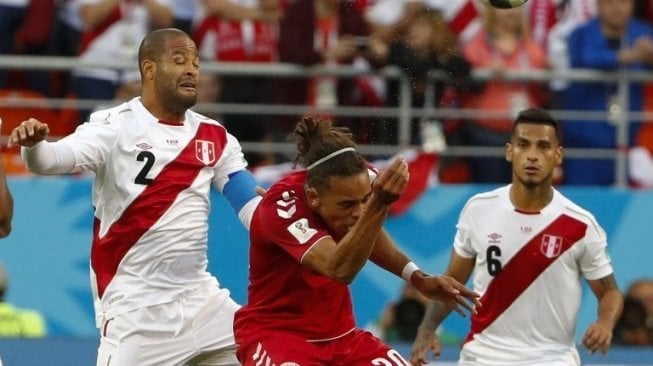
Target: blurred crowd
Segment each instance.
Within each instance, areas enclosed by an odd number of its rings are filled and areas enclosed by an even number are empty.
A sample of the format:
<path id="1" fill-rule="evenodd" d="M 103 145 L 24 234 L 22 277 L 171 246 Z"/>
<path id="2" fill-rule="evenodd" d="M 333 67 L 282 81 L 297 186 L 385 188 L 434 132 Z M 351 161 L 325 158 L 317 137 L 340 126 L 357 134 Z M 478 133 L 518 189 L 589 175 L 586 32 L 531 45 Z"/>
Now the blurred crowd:
<path id="1" fill-rule="evenodd" d="M 73 56 L 90 63 L 108 61 L 135 64 L 140 39 L 152 28 L 178 27 L 194 38 L 205 61 L 225 62 L 284 63 L 333 66 L 344 65 L 375 71 L 389 65 L 398 67 L 410 81 L 412 107 L 433 110 L 440 108 L 479 110 L 459 118 L 418 117 L 413 120 L 409 131 L 411 147 L 429 145 L 428 132 L 442 132 L 448 147 L 495 147 L 496 154 L 479 153 L 474 156 L 444 156 L 437 162 L 436 179 L 443 183 L 509 181 L 511 171 L 501 154 L 517 111 L 533 106 L 580 112 L 564 118 L 565 148 L 629 149 L 629 185 L 637 187 L 653 187 L 653 125 L 622 110 L 626 105 L 615 81 L 582 82 L 561 77 L 548 81 L 512 81 L 503 76 L 513 71 L 586 69 L 610 72 L 622 70 L 649 70 L 653 65 L 653 1 L 641 0 L 530 0 L 525 6 L 507 10 L 488 7 L 483 0 L 11 0 L 0 0 L 0 54 Z M 197 103 L 239 103 L 312 106 L 317 114 L 324 107 L 348 106 L 399 107 L 402 84 L 375 74 L 358 77 L 318 75 L 305 78 L 238 74 L 220 75 L 203 72 Z M 31 115 L 48 122 L 54 135 L 64 136 L 86 120 L 93 109 L 74 108 L 76 100 L 87 99 L 116 103 L 139 95 L 139 78 L 133 71 L 96 67 L 81 67 L 70 70 L 32 70 L 0 69 L 0 98 L 33 98 L 36 102 L 59 97 L 74 107 L 33 109 L 0 107 L 6 130 Z M 258 108 L 251 113 L 205 113 L 221 121 L 242 142 L 283 142 L 298 116 L 269 114 Z M 556 176 L 557 183 L 573 185 L 614 185 L 616 164 L 613 158 L 568 158 Z M 338 124 L 350 127 L 361 144 L 398 144 L 398 118 L 331 116 Z M 627 92 L 628 112 L 653 112 L 653 83 L 631 82 Z M 253 168 L 282 163 L 288 158 L 273 151 L 247 152 L 246 156 Z M 488 81 L 470 77 L 475 69 L 490 70 Z M 627 118 L 629 135 L 619 137 L 617 123 Z M 427 83 L 427 75 L 435 70 L 444 73 L 445 79 Z"/>

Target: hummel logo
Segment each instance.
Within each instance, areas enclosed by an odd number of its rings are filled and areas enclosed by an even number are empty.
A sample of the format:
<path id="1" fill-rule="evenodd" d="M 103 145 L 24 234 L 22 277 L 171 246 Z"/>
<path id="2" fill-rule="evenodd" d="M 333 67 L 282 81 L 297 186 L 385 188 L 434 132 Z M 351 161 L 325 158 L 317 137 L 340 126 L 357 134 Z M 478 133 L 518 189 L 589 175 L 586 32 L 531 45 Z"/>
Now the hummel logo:
<path id="1" fill-rule="evenodd" d="M 139 148 L 143 150 L 148 150 L 153 148 L 154 147 L 146 143 L 140 143 L 136 145 Z"/>
<path id="2" fill-rule="evenodd" d="M 295 198 L 294 191 L 286 191 L 282 193 L 282 199 L 276 201 L 277 207 L 277 213 L 279 217 L 288 219 L 292 217 L 296 211 Z"/>

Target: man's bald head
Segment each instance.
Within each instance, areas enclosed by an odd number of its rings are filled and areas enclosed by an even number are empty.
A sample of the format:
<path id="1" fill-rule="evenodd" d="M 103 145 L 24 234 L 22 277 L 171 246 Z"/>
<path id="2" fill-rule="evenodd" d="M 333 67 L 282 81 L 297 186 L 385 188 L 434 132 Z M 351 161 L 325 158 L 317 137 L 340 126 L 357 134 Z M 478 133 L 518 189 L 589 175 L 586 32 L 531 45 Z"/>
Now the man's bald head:
<path id="1" fill-rule="evenodd" d="M 138 59 L 141 75 L 143 75 L 142 65 L 143 61 L 148 60 L 157 61 L 161 55 L 165 52 L 166 48 L 165 45 L 167 40 L 174 37 L 183 37 L 190 38 L 188 34 L 181 30 L 174 28 L 162 28 L 151 32 L 143 39 L 139 48 Z"/>

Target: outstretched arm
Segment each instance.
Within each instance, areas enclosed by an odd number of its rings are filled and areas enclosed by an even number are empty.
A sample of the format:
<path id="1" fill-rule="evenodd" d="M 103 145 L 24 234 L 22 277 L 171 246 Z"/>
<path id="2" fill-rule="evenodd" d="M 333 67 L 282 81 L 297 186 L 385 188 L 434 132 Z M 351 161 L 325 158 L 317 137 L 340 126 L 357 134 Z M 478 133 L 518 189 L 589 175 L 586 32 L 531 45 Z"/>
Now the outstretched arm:
<path id="1" fill-rule="evenodd" d="M 623 297 L 617 285 L 613 273 L 607 276 L 597 280 L 588 280 L 589 285 L 598 300 L 598 317 L 596 321 L 589 326 L 583 337 L 583 345 L 588 349 L 590 353 L 599 352 L 603 354 L 607 353 L 612 340 L 613 329 L 621 314 L 623 309 Z"/>
<path id="2" fill-rule="evenodd" d="M 454 308 L 449 304 L 439 301 L 430 301 L 427 306 L 426 312 L 418 329 L 417 335 L 412 347 L 411 356 L 411 363 L 416 366 L 424 365 L 428 363 L 427 356 L 429 350 L 433 351 L 435 357 L 439 356 L 441 349 L 439 341 L 435 336 L 435 332 L 438 327 L 451 312 Z M 449 276 L 463 284 L 467 282 L 473 271 L 475 261 L 474 258 L 465 258 L 452 251 L 450 261 L 445 275 Z"/>

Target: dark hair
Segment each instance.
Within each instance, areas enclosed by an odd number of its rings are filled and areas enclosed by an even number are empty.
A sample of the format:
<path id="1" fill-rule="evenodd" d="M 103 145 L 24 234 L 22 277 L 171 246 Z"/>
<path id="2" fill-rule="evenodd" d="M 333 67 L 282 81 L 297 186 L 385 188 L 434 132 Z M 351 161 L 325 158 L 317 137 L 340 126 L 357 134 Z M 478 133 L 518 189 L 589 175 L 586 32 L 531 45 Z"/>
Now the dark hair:
<path id="1" fill-rule="evenodd" d="M 511 134 L 511 137 L 514 136 L 516 128 L 519 124 L 530 124 L 547 125 L 553 127 L 555 131 L 557 139 L 559 144 L 562 145 L 562 131 L 559 122 L 555 119 L 552 116 L 549 112 L 544 109 L 540 108 L 530 108 L 521 111 L 514 122 L 513 127 Z"/>
<path id="2" fill-rule="evenodd" d="M 166 40 L 171 36 L 191 38 L 186 32 L 176 28 L 162 28 L 153 31 L 147 34 L 142 41 L 139 47 L 138 56 L 139 70 L 144 60 L 158 60 L 160 56 L 164 53 L 166 48 L 165 46 Z"/>
<path id="3" fill-rule="evenodd" d="M 297 144 L 297 155 L 294 162 L 306 167 L 334 152 L 344 148 L 355 147 L 352 134 L 347 127 L 336 127 L 328 120 L 311 117 L 303 117 L 301 121 L 295 126 L 294 131 L 290 134 L 289 139 Z M 346 177 L 356 175 L 365 170 L 367 166 L 364 158 L 357 151 L 348 151 L 329 159 L 308 170 L 308 184 L 317 188 L 328 188 L 328 178 L 333 176 Z"/>

